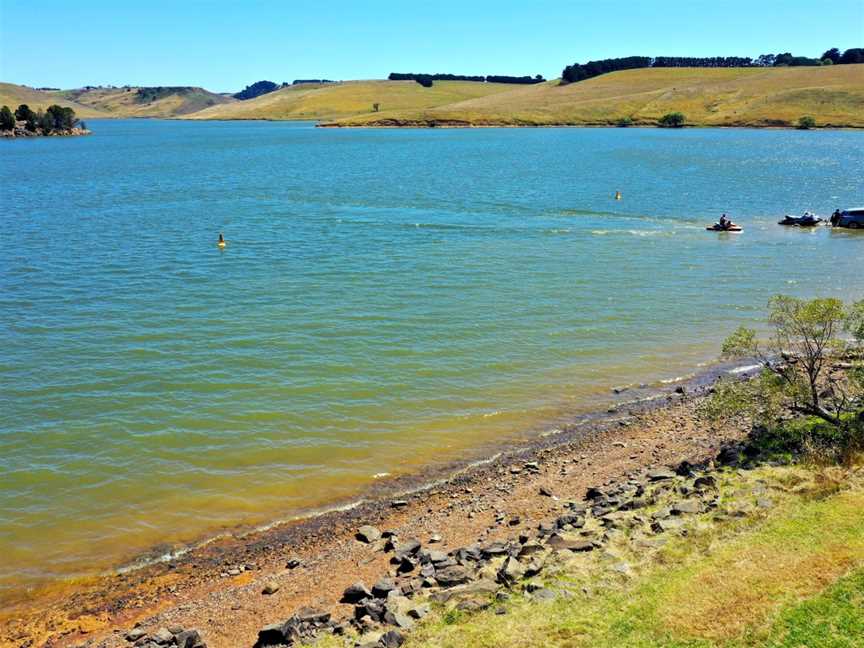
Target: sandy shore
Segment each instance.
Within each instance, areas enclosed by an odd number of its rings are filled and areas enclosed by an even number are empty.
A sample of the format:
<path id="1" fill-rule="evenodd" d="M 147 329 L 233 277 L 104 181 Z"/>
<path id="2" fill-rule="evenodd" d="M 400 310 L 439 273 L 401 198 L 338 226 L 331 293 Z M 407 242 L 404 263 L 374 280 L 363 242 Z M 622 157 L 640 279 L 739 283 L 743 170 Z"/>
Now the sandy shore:
<path id="1" fill-rule="evenodd" d="M 440 548 L 445 551 L 474 542 L 508 539 L 562 513 L 566 501 L 582 499 L 588 487 L 615 482 L 646 468 L 673 465 L 685 460 L 695 463 L 713 457 L 722 443 L 745 436 L 746 430 L 731 426 L 718 430 L 700 420 L 696 408 L 718 374 L 727 369 L 720 366 L 685 383 L 649 390 L 635 390 L 618 395 L 621 402 L 605 411 L 579 417 L 556 434 L 530 439 L 482 462 L 451 468 L 449 475 L 418 475 L 381 484 L 380 489 L 351 507 L 237 536 L 221 538 L 193 549 L 176 559 L 39 593 L 31 601 L 4 611 L 0 617 L 0 646 L 128 646 L 123 633 L 139 623 L 147 630 L 175 626 L 198 629 L 210 648 L 252 647 L 261 626 L 286 619 L 301 605 L 330 609 L 336 617 L 349 614 L 352 608 L 337 603 L 345 587 L 356 581 L 374 582 L 389 571 L 389 557 L 354 538 L 359 525 L 371 524 L 426 543 L 432 535 L 441 535 Z M 262 594 L 265 583 L 279 587 L 273 595 Z M 526 462 L 536 462 L 538 469 L 524 470 Z"/>

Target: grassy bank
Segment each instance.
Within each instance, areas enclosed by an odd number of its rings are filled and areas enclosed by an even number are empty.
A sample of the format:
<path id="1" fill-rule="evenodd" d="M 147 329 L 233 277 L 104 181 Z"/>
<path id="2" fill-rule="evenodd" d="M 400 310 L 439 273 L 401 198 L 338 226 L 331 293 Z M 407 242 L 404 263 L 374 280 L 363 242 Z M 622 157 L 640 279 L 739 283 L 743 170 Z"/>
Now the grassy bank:
<path id="1" fill-rule="evenodd" d="M 511 89 L 506 92 L 426 109 L 404 110 L 384 109 L 381 113 L 334 121 L 331 125 L 350 126 L 474 126 L 613 125 L 626 118 L 634 125 L 655 125 L 663 115 L 672 112 L 683 112 L 690 126 L 792 126 L 802 115 L 812 115 L 819 126 L 864 127 L 864 64 L 831 67 L 785 68 L 656 68 L 621 71 L 563 86 L 556 81 Z"/>

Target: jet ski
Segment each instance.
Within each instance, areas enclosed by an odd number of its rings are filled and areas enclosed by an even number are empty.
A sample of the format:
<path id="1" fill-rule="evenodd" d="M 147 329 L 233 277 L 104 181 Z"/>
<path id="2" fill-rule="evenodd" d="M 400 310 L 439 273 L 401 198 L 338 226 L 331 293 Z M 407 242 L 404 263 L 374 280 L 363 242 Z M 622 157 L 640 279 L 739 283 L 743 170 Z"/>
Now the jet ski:
<path id="1" fill-rule="evenodd" d="M 805 214 L 799 217 L 792 216 L 787 214 L 782 220 L 778 221 L 778 224 L 786 226 L 790 226 L 809 227 L 818 225 L 823 219 L 809 212 L 805 212 Z"/>
<path id="2" fill-rule="evenodd" d="M 710 231 L 725 232 L 742 232 L 744 228 L 730 221 L 728 221 L 726 225 L 721 225 L 718 221 L 711 226 L 706 227 L 706 230 Z"/>

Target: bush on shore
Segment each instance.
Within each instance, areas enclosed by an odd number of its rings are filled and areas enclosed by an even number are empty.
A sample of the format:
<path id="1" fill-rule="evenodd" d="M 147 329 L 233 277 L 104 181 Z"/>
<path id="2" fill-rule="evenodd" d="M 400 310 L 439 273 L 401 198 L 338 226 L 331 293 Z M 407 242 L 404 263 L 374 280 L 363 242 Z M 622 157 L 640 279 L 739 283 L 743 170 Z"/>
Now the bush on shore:
<path id="1" fill-rule="evenodd" d="M 777 452 L 827 454 L 837 458 L 864 448 L 864 300 L 850 304 L 831 298 L 807 300 L 780 295 L 770 299 L 768 322 L 771 328 L 771 336 L 760 342 L 754 329 L 741 327 L 723 343 L 723 357 L 755 360 L 761 368 L 759 375 L 748 381 L 723 380 L 717 385 L 711 398 L 703 407 L 704 414 L 715 421 L 744 415 L 756 424 L 754 439 L 757 447 Z"/>
<path id="2" fill-rule="evenodd" d="M 816 127 L 816 122 L 813 117 L 808 115 L 800 117 L 797 123 L 797 128 L 801 130 L 808 130 Z"/>
<path id="3" fill-rule="evenodd" d="M 685 115 L 680 112 L 674 112 L 672 113 L 668 113 L 664 115 L 659 119 L 658 124 L 660 127 L 669 128 L 682 128 L 686 120 Z"/>

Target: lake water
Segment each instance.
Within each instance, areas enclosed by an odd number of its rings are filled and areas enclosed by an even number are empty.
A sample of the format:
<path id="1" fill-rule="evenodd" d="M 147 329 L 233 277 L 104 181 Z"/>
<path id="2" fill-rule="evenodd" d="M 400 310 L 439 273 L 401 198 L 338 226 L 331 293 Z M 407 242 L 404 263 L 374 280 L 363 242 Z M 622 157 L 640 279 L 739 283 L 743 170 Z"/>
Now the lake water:
<path id="1" fill-rule="evenodd" d="M 829 211 L 864 202 L 864 132 L 614 129 L 334 130 L 293 123 L 98 121 L 91 137 L 0 142 L 0 597 L 14 599 L 35 586 L 116 566 L 159 544 L 176 546 L 240 524 L 252 525 L 353 499 L 382 472 L 394 475 L 471 456 L 471 450 L 551 426 L 568 412 L 598 405 L 615 385 L 669 379 L 717 356 L 720 340 L 737 325 L 759 319 L 771 294 L 863 296 L 864 236 L 850 231 L 784 229 L 774 223 L 784 212 Z M 746 228 L 742 235 L 717 235 L 703 229 L 725 211 Z M 220 230 L 230 242 L 224 251 L 214 245 Z"/>

